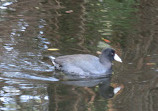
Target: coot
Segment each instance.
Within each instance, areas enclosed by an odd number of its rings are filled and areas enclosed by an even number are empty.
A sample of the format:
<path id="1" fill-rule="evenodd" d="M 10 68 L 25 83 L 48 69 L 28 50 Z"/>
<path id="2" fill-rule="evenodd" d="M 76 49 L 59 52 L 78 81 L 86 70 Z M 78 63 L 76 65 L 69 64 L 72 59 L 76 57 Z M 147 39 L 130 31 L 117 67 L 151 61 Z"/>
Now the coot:
<path id="1" fill-rule="evenodd" d="M 118 60 L 116 61 L 122 62 L 122 61 L 116 53 L 115 55 L 115 50 L 110 48 L 106 48 L 108 49 L 104 49 L 99 57 L 94 56 L 89 54 L 78 54 L 70 55 L 60 56 L 56 58 L 52 57 L 52 56 L 50 57 L 56 69 L 61 70 L 66 73 L 69 74 L 83 76 L 96 76 L 107 75 L 112 73 L 112 61 L 114 60 Z"/>

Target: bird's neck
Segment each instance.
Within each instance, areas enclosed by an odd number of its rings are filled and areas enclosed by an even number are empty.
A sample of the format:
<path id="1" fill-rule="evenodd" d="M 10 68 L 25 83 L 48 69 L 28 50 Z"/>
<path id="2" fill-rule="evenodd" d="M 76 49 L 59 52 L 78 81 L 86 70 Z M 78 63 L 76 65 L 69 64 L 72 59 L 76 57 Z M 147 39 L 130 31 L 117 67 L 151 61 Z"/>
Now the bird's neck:
<path id="1" fill-rule="evenodd" d="M 100 55 L 99 58 L 100 63 L 102 63 L 104 65 L 109 66 L 107 65 L 111 66 L 112 62 L 113 61 L 109 61 L 111 60 L 107 57 L 109 56 L 105 57 L 105 55 Z"/>

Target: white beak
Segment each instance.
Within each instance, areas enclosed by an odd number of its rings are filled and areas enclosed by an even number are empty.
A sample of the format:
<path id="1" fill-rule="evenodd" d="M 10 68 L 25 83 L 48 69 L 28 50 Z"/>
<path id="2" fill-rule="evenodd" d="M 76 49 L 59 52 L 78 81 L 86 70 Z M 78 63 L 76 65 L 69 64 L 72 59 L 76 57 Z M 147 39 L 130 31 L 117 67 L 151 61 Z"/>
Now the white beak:
<path id="1" fill-rule="evenodd" d="M 116 54 L 114 56 L 114 60 L 119 61 L 117 62 L 122 62 L 121 58 Z"/>

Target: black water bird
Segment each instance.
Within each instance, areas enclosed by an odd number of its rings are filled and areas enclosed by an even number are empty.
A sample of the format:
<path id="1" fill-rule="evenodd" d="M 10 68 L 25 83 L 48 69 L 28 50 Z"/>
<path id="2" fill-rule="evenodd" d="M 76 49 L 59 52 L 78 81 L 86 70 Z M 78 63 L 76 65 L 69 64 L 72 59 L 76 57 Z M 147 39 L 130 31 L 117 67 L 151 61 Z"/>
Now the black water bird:
<path id="1" fill-rule="evenodd" d="M 61 70 L 66 73 L 69 74 L 83 76 L 98 76 L 107 75 L 112 73 L 112 61 L 115 60 L 121 62 L 123 62 L 122 61 L 118 55 L 116 54 L 114 49 L 108 48 L 106 49 L 104 49 L 99 57 L 93 56 L 95 55 L 85 54 L 78 54 L 70 55 L 60 56 L 56 58 L 52 56 L 50 56 L 51 59 L 56 69 Z"/>

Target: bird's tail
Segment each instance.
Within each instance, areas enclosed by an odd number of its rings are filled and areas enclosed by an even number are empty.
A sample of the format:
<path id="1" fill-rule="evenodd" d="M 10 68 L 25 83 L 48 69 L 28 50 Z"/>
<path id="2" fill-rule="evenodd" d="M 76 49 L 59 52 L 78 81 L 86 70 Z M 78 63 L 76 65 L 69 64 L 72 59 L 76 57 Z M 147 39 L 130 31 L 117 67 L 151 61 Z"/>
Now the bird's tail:
<path id="1" fill-rule="evenodd" d="M 55 64 L 55 60 L 54 62 L 55 58 L 56 57 L 50 56 L 49 57 L 51 60 L 53 64 L 54 66 Z"/>

